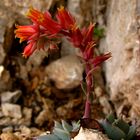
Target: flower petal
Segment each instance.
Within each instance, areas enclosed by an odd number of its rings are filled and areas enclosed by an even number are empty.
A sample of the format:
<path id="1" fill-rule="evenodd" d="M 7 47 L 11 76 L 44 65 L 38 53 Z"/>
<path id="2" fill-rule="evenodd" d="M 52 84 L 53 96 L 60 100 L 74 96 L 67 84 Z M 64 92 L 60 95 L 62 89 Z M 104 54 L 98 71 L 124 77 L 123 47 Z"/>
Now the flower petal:
<path id="1" fill-rule="evenodd" d="M 75 20 L 70 13 L 66 10 L 65 10 L 63 6 L 62 5 L 59 9 L 58 7 L 58 13 L 57 11 L 56 17 L 58 21 L 63 28 L 63 29 L 67 30 L 68 29 L 72 29 L 73 27 L 74 26 L 75 26 L 76 21 Z"/>
<path id="2" fill-rule="evenodd" d="M 30 42 L 25 48 L 23 54 L 24 57 L 27 57 L 31 55 L 36 49 L 36 47 L 35 42 Z"/>
<path id="3" fill-rule="evenodd" d="M 91 62 L 94 66 L 95 67 L 99 65 L 103 62 L 111 57 L 111 53 L 110 52 L 101 56 L 98 56 L 90 60 L 90 64 Z"/>

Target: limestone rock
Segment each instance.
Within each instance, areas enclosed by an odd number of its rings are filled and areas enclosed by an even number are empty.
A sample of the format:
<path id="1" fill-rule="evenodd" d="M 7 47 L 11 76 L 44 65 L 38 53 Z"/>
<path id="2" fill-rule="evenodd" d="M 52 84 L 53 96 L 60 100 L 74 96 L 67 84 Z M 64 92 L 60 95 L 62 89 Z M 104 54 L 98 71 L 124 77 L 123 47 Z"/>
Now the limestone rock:
<path id="1" fill-rule="evenodd" d="M 2 107 L 2 111 L 5 116 L 8 116 L 13 118 L 17 118 L 18 119 L 22 117 L 21 108 L 19 105 L 8 103 L 4 103 L 0 106 Z"/>
<path id="2" fill-rule="evenodd" d="M 31 123 L 32 113 L 32 109 L 30 108 L 24 107 L 22 111 L 23 117 L 22 122 L 21 120 L 21 124 L 23 124 L 27 126 L 29 126 Z"/>
<path id="3" fill-rule="evenodd" d="M 2 129 L 3 134 L 4 133 L 11 132 L 13 132 L 13 127 L 12 126 L 8 126 Z"/>
<path id="4" fill-rule="evenodd" d="M 11 125 L 11 118 L 9 117 L 4 117 L 0 118 L 0 126 L 6 126 L 6 127 Z"/>
<path id="5" fill-rule="evenodd" d="M 17 136 L 12 133 L 2 133 L 0 137 L 1 139 L 2 140 L 20 140 Z"/>
<path id="6" fill-rule="evenodd" d="M 81 8 L 80 4 L 82 0 L 68 0 L 68 9 L 73 16 L 74 14 L 75 20 L 76 18 L 77 23 L 81 25 L 83 21 L 83 18 L 81 13 L 81 9 L 79 8 Z"/>
<path id="7" fill-rule="evenodd" d="M 19 98 L 21 95 L 21 90 L 16 90 L 18 91 L 11 92 L 9 91 L 1 93 L 0 97 L 1 95 L 1 102 L 3 103 L 7 102 L 8 103 L 16 103 Z"/>
<path id="8" fill-rule="evenodd" d="M 110 90 L 110 96 L 112 101 L 115 106 L 117 114 L 118 115 L 125 112 L 126 114 L 123 115 L 128 115 L 132 118 L 139 119 L 140 115 L 140 103 L 139 105 L 140 99 L 140 49 L 139 36 L 138 29 L 139 25 L 138 20 L 140 16 L 140 11 L 137 9 L 140 9 L 140 1 L 136 0 L 137 1 L 127 0 L 120 0 L 116 1 L 112 0 L 108 2 L 107 21 L 106 36 L 105 40 L 101 43 L 101 46 L 107 46 L 105 51 L 110 51 L 112 54 L 112 58 L 106 62 L 106 68 L 105 66 L 106 75 L 108 86 Z"/>
<path id="9" fill-rule="evenodd" d="M 103 134 L 103 133 L 96 131 L 98 130 L 93 130 L 85 129 L 81 128 L 77 136 L 75 137 L 73 137 L 75 138 L 71 140 L 109 140 L 106 135 Z"/>
<path id="10" fill-rule="evenodd" d="M 2 65 L 0 68 L 0 92 L 6 90 L 10 90 L 12 86 L 12 82 L 9 71 L 8 71 L 5 69 L 4 68 Z"/>
<path id="11" fill-rule="evenodd" d="M 3 63 L 6 56 L 6 54 L 3 47 L 1 43 L 0 44 L 0 64 L 2 64 Z"/>
<path id="12" fill-rule="evenodd" d="M 51 80 L 55 82 L 56 87 L 60 89 L 70 89 L 74 88 L 79 85 L 81 80 L 82 80 L 83 66 L 77 56 L 71 55 L 58 59 L 57 61 L 56 61 L 52 63 L 46 68 L 46 72 L 48 76 Z"/>
<path id="13" fill-rule="evenodd" d="M 27 126 L 21 125 L 19 129 L 21 130 L 22 135 L 29 136 L 31 133 L 31 128 L 30 130 Z"/>

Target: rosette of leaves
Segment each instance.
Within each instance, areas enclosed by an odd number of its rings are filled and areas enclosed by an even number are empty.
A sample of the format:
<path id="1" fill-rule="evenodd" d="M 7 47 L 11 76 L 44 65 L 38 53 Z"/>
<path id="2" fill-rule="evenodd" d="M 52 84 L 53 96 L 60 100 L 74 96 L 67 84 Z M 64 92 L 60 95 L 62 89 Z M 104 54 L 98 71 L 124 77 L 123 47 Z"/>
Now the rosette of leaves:
<path id="1" fill-rule="evenodd" d="M 127 123 L 122 119 L 116 119 L 114 115 L 110 114 L 112 115 L 110 115 L 104 120 L 100 122 L 100 123 L 103 128 L 105 132 L 108 136 L 110 139 L 115 140 L 133 140 L 136 134 L 136 127 L 134 125 L 130 125 Z"/>
<path id="2" fill-rule="evenodd" d="M 34 140 L 70 140 L 71 138 L 70 134 L 72 133 L 70 132 L 75 132 L 79 130 L 80 126 L 80 123 L 72 122 L 72 123 L 71 125 L 66 122 L 67 121 L 62 120 L 61 123 L 60 123 L 56 121 L 55 122 L 54 127 L 52 133 L 53 134 L 49 134 L 41 136 L 34 138 Z"/>

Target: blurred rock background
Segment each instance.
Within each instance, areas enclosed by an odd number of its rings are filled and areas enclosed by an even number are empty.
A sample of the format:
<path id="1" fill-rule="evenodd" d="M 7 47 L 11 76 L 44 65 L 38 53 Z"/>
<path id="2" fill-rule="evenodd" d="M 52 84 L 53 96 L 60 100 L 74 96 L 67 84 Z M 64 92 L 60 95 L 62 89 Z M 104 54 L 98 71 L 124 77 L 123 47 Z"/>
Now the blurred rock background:
<path id="1" fill-rule="evenodd" d="M 112 54 L 112 58 L 107 61 L 102 67 L 97 69 L 94 73 L 95 85 L 95 91 L 92 112 L 94 118 L 99 119 L 111 112 L 115 112 L 118 116 L 122 116 L 131 121 L 138 126 L 138 131 L 140 127 L 140 47 L 139 43 L 140 39 L 140 33 L 139 29 L 140 25 L 140 0 L 89 0 L 88 1 L 84 0 L 1 0 L 0 5 L 0 95 L 1 99 L 0 114 L 0 120 L 1 140 L 7 140 L 9 136 L 13 140 L 27 138 L 38 135 L 43 132 L 50 129 L 53 125 L 53 121 L 58 119 L 77 120 L 82 117 L 84 108 L 84 97 L 80 85 L 80 81 L 82 80 L 84 71 L 83 65 L 77 57 L 78 50 L 71 47 L 73 45 L 64 39 L 63 38 L 59 51 L 53 51 L 48 57 L 44 51 L 37 51 L 28 59 L 23 58 L 21 54 L 26 43 L 19 44 L 19 40 L 14 37 L 15 24 L 23 25 L 30 24 L 30 22 L 25 15 L 31 5 L 32 6 L 42 11 L 48 10 L 54 14 L 59 6 L 64 5 L 75 17 L 80 27 L 87 26 L 91 22 L 96 22 L 99 28 L 104 28 L 105 32 L 105 36 L 100 41 L 98 46 L 97 53 L 102 53 L 110 51 Z"/>

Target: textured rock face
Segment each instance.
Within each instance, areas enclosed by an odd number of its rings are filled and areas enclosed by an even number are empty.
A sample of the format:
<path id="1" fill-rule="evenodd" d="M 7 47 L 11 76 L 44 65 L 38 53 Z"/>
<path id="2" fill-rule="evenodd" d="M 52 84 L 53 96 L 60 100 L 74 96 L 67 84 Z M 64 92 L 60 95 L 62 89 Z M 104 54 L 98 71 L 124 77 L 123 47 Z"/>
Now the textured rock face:
<path id="1" fill-rule="evenodd" d="M 111 0 L 109 3 L 108 7 L 107 28 L 107 32 L 105 40 L 101 43 L 101 45 L 106 46 L 107 50 L 105 51 L 109 51 L 112 52 L 112 57 L 106 64 L 106 76 L 108 84 L 110 91 L 110 95 L 111 99 L 115 106 L 118 115 L 121 113 L 123 113 L 135 118 L 140 117 L 140 103 L 139 105 L 140 99 L 140 46 L 138 38 L 139 38 L 138 31 L 138 19 L 140 14 L 138 8 L 139 10 L 138 6 L 140 5 L 138 1 L 134 0 L 122 0 L 114 1 L 116 0 Z"/>
<path id="2" fill-rule="evenodd" d="M 109 140 L 107 137 L 107 136 L 100 132 L 96 130 L 92 130 L 80 128 L 80 130 L 77 136 L 75 137 L 73 137 L 75 138 L 70 140 Z"/>
<path id="3" fill-rule="evenodd" d="M 79 85 L 81 80 L 82 80 L 83 66 L 77 56 L 71 55 L 58 59 L 57 61 L 56 61 L 52 63 L 46 68 L 46 72 L 48 76 L 51 80 L 55 82 L 57 88 L 62 89 L 70 89 L 74 88 Z"/>

